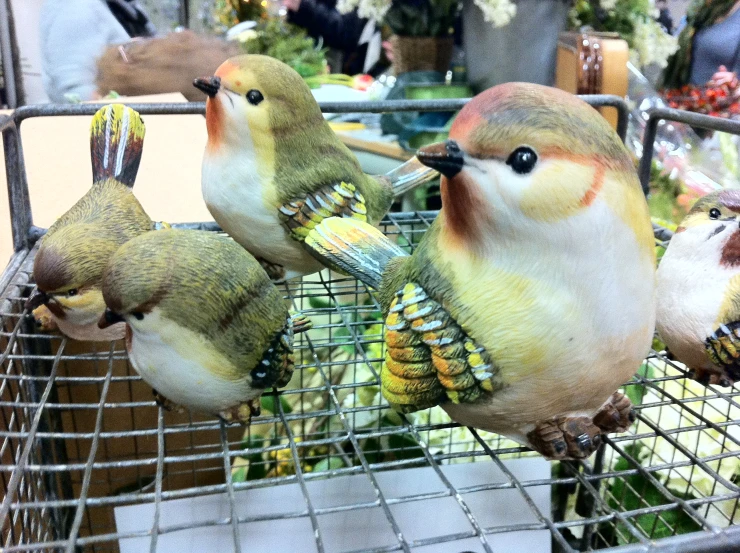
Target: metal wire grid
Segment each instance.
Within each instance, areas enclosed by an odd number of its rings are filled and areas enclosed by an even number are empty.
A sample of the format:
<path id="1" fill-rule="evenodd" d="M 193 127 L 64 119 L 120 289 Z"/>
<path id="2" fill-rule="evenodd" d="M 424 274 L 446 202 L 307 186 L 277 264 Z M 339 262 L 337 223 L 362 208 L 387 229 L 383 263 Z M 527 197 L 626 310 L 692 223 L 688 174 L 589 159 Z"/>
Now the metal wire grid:
<path id="1" fill-rule="evenodd" d="M 395 538 L 391 544 L 354 551 L 411 551 L 421 546 L 473 537 L 481 551 L 499 551 L 491 544 L 497 535 L 527 530 L 549 530 L 555 550 L 574 551 L 621 545 L 620 551 L 670 550 L 675 551 L 729 551 L 740 547 L 740 531 L 732 527 L 740 493 L 733 474 L 740 446 L 738 390 L 701 386 L 686 379 L 683 369 L 653 351 L 640 372 L 625 388 L 637 400 L 637 422 L 627 433 L 609 438 L 590 461 L 552 464 L 552 477 L 538 480 L 517 477 L 503 461 L 532 454 L 527 449 L 497 436 L 463 428 L 434 416 L 388 418 L 390 410 L 377 392 L 379 364 L 384 355 L 378 306 L 371 291 L 357 281 L 323 272 L 318 278 L 285 285 L 285 298 L 315 321 L 313 332 L 298 338 L 296 375 L 287 389 L 271 394 L 269 407 L 246 431 L 185 413 L 169 413 L 156 406 L 148 388 L 129 365 L 120 342 L 90 350 L 59 336 L 37 334 L 22 305 L 32 287 L 30 276 L 34 252 L 23 248 L 43 231 L 32 226 L 30 213 L 13 219 L 18 250 L 0 281 L 1 350 L 0 404 L 3 420 L 0 472 L 6 493 L 1 508 L 4 551 L 118 551 L 118 541 L 144 535 L 155 552 L 159 537 L 185 528 L 159 523 L 163 501 L 225 492 L 230 504 L 229 516 L 196 523 L 196 527 L 230 526 L 235 551 L 240 551 L 240 533 L 247 522 L 306 518 L 314 529 L 316 551 L 335 551 L 323 540 L 322 519 L 331 513 L 381 510 Z M 461 532 L 423 537 L 408 536 L 400 525 L 395 508 L 412 509 L 417 502 L 450 497 L 470 526 Z M 239 516 L 235 496 L 238 491 L 297 483 L 304 503 L 281 515 Z M 514 490 L 529 511 L 529 523 L 484 525 L 470 508 L 471 494 L 494 489 Z M 385 470 L 430 467 L 442 484 L 442 491 L 387 498 L 377 481 Z M 349 501 L 339 507 L 323 507 L 311 488 L 317 480 L 363 474 L 375 493 L 373 501 Z M 504 473 L 506 481 L 456 488 L 441 467 L 459 462 L 491 461 Z M 382 224 L 385 232 L 411 251 L 434 217 L 434 212 L 390 214 Z M 154 502 L 151 530 L 137 533 L 117 532 L 112 507 Z M 543 484 L 552 490 L 553 509 L 543 512 L 532 499 L 531 492 Z M 11 185 L 11 199 L 24 196 Z"/>

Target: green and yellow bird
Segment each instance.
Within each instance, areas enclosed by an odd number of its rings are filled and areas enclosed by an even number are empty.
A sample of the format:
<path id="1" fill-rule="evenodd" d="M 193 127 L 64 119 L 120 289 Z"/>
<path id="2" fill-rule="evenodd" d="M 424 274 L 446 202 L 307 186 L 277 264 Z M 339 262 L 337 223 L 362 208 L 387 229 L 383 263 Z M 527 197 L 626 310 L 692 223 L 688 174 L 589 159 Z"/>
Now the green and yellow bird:
<path id="1" fill-rule="evenodd" d="M 357 277 L 376 289 L 385 316 L 387 355 L 381 371 L 381 391 L 392 407 L 406 413 L 439 405 L 457 422 L 512 437 L 550 458 L 585 458 L 599 446 L 603 432 L 624 431 L 633 419 L 630 400 L 616 390 L 635 373 L 650 348 L 655 323 L 655 257 L 651 219 L 629 154 L 609 124 L 590 106 L 566 92 L 533 84 L 511 83 L 493 87 L 470 100 L 453 123 L 448 141 L 419 149 L 418 159 L 441 172 L 442 210 L 410 257 L 371 226 L 350 219 L 326 218 L 309 233 L 306 242 L 323 261 Z"/>
<path id="2" fill-rule="evenodd" d="M 740 190 L 721 190 L 709 194 L 699 199 L 677 228 L 661 260 L 657 273 L 657 329 L 670 354 L 689 368 L 694 378 L 702 383 L 730 386 L 740 379 Z"/>
<path id="3" fill-rule="evenodd" d="M 143 379 L 153 387 L 160 401 L 218 416 L 226 421 L 248 423 L 252 415 L 259 413 L 259 397 L 267 388 L 286 386 L 294 371 L 293 334 L 309 329 L 308 319 L 290 315 L 281 295 L 259 263 L 233 240 L 204 231 L 166 229 L 137 237 L 123 245 L 112 257 L 105 271 L 102 290 L 108 308 L 98 324 L 103 327 L 125 321 L 128 326 L 126 344 L 130 360 Z"/>
<path id="4" fill-rule="evenodd" d="M 209 96 L 206 103 L 207 143 L 202 166 L 202 193 L 207 206 L 217 223 L 240 244 L 258 258 L 276 279 L 289 278 L 319 271 L 323 266 L 305 250 L 303 241 L 308 231 L 324 218 L 332 216 L 348 217 L 377 224 L 399 195 L 438 176 L 437 172 L 412 159 L 384 176 L 365 175 L 355 156 L 339 139 L 324 118 L 305 81 L 289 66 L 273 58 L 257 55 L 242 55 L 230 59 L 220 66 L 213 77 L 196 79 L 194 84 Z"/>
<path id="5" fill-rule="evenodd" d="M 124 325 L 117 325 L 105 330 L 98 329 L 97 322 L 105 308 L 100 286 L 103 271 L 112 254 L 125 242 L 156 227 L 132 193 L 142 154 L 145 126 L 138 113 L 132 109 L 119 104 L 112 104 L 101 108 L 93 117 L 90 136 L 93 182 L 91 189 L 52 225 L 42 239 L 34 260 L 33 277 L 38 289 L 27 302 L 27 309 L 32 310 L 37 321 L 44 329 L 57 328 L 68 337 L 79 340 L 106 341 L 123 338 Z"/>

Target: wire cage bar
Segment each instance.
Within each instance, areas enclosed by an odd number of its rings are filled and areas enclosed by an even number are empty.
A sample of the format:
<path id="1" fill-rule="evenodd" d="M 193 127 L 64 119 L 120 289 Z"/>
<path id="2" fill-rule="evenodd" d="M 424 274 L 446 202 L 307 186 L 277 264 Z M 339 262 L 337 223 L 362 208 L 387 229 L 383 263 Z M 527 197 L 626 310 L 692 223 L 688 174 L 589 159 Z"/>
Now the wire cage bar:
<path id="1" fill-rule="evenodd" d="M 5 493 L 0 509 L 3 551 L 213 551 L 418 552 L 494 552 L 520 550 L 573 552 L 606 549 L 622 552 L 714 552 L 740 550 L 740 531 L 734 524 L 740 501 L 740 390 L 701 385 L 688 379 L 683 367 L 652 351 L 634 378 L 623 387 L 634 403 L 638 418 L 627 433 L 608 437 L 596 454 L 584 462 L 548 462 L 512 440 L 452 423 L 439 408 L 404 416 L 391 411 L 379 392 L 379 369 L 384 357 L 383 326 L 373 291 L 357 281 L 327 271 L 281 285 L 287 302 L 313 320 L 313 331 L 296 339 L 296 372 L 287 388 L 264 395 L 261 415 L 246 429 L 187 412 L 169 412 L 156 405 L 150 389 L 130 366 L 123 343 L 81 344 L 57 335 L 38 332 L 23 305 L 33 288 L 32 271 L 36 242 L 45 230 L 33 225 L 20 136 L 21 121 L 31 117 L 94 114 L 97 106 L 26 106 L 1 119 L 15 251 L 0 280 L 0 479 Z M 383 231 L 410 252 L 437 215 L 436 211 L 389 213 L 380 225 Z M 444 101 L 323 104 L 329 112 L 457 110 L 465 101 Z M 143 114 L 203 113 L 204 104 L 131 105 Z M 609 106 L 618 109 L 620 137 L 626 136 L 628 105 L 616 96 L 583 97 L 596 107 Z M 740 126 L 707 117 L 691 118 L 688 124 L 740 134 Z M 683 121 L 684 113 L 661 109 L 650 115 L 649 130 L 660 120 Z M 648 129 L 642 164 L 649 164 L 654 136 Z M 671 233 L 656 228 L 656 247 L 664 247 Z M 219 231 L 214 224 L 188 223 L 179 226 Z"/>

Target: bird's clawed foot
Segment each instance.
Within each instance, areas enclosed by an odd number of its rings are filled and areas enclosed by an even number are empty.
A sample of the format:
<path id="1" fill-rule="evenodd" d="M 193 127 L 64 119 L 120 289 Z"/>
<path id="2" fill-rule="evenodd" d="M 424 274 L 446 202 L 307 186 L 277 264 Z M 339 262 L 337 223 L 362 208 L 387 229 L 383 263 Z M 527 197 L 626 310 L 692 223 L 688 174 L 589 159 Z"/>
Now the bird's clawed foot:
<path id="1" fill-rule="evenodd" d="M 259 397 L 258 399 L 249 400 L 233 407 L 220 412 L 219 417 L 227 424 L 239 423 L 244 425 L 248 425 L 253 417 L 259 416 L 261 412 L 261 402 Z"/>
<path id="2" fill-rule="evenodd" d="M 694 379 L 703 384 L 716 384 L 722 386 L 730 386 L 740 379 L 740 322 L 734 322 L 726 325 L 722 325 L 706 339 L 705 344 L 707 355 L 712 362 L 723 369 L 723 373 L 702 369 L 693 370 L 689 375 Z"/>
<path id="3" fill-rule="evenodd" d="M 180 413 L 184 412 L 184 408 L 177 404 L 171 401 L 162 395 L 156 390 L 152 389 L 156 404 L 160 407 L 167 411 Z"/>
<path id="4" fill-rule="evenodd" d="M 625 432 L 635 420 L 636 415 L 629 398 L 621 392 L 615 392 L 596 414 L 593 418 L 594 424 L 600 428 L 603 433 L 620 432 Z"/>
<path id="5" fill-rule="evenodd" d="M 286 272 L 285 268 L 281 265 L 271 263 L 264 259 L 260 257 L 256 257 L 256 259 L 260 264 L 267 274 L 270 279 L 275 283 L 280 283 L 284 281 L 286 276 Z"/>
<path id="6" fill-rule="evenodd" d="M 601 444 L 601 429 L 595 425 L 591 418 L 583 416 L 575 417 L 559 417 L 540 422 L 527 436 L 534 449 L 546 457 L 557 460 L 568 459 L 584 459 L 590 456 Z"/>

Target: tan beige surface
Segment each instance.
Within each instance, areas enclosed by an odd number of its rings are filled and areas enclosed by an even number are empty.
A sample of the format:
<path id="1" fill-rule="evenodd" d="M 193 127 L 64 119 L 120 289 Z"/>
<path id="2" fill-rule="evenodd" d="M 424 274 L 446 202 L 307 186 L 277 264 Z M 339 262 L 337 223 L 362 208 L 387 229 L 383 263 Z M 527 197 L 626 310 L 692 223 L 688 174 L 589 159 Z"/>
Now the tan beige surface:
<path id="1" fill-rule="evenodd" d="M 152 219 L 170 222 L 207 221 L 213 220 L 203 202 L 200 190 L 200 166 L 206 139 L 205 119 L 199 115 L 150 115 L 144 117 L 146 132 L 142 161 L 134 190 L 137 197 Z M 21 130 L 34 222 L 38 226 L 47 227 L 78 200 L 91 185 L 91 168 L 89 150 L 89 133 L 90 117 L 82 116 L 35 118 L 24 121 Z M 0 173 L 0 263 L 4 267 L 12 252 L 12 241 L 4 165 Z M 178 93 L 119 99 L 125 103 L 162 102 L 185 102 L 184 97 Z"/>
<path id="2" fill-rule="evenodd" d="M 601 43 L 603 58 L 602 87 L 595 93 L 612 94 L 622 97 L 626 97 L 628 86 L 628 78 L 627 63 L 629 59 L 629 52 L 627 42 L 622 39 L 601 38 Z M 578 57 L 577 48 L 567 40 L 572 38 L 573 33 L 564 33 L 561 38 L 566 37 L 558 43 L 557 55 L 556 78 L 555 86 L 572 94 L 577 94 Z M 615 108 L 607 107 L 599 110 L 615 130 L 619 114 Z"/>

